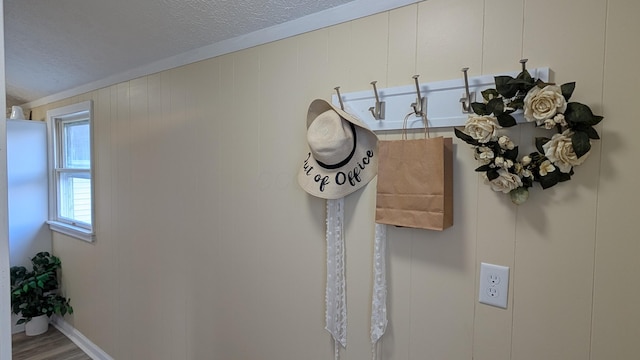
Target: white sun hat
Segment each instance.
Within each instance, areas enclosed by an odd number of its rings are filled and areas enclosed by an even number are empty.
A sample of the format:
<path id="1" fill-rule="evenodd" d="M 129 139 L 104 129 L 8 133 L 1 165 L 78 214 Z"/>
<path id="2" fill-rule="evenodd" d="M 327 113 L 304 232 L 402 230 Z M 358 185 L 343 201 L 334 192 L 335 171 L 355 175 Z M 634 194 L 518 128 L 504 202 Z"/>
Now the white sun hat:
<path id="1" fill-rule="evenodd" d="M 309 150 L 298 173 L 298 181 L 301 187 L 308 193 L 319 198 L 330 199 L 338 199 L 354 192 L 361 188 L 377 175 L 377 136 L 360 121 L 352 115 L 322 99 L 316 99 L 309 106 L 307 117 L 307 138 Z"/>

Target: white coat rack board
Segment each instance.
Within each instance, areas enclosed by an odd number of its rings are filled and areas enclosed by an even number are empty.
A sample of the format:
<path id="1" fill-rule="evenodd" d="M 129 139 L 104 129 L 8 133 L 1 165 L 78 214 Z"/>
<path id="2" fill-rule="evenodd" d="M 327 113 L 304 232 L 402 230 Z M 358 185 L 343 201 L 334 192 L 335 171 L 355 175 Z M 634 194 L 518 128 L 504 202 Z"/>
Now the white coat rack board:
<path id="1" fill-rule="evenodd" d="M 340 94 L 341 100 L 345 110 L 362 120 L 374 131 L 382 131 L 401 130 L 403 126 L 403 119 L 409 113 L 414 111 L 413 106 L 425 105 L 429 128 L 463 126 L 472 110 L 465 111 L 463 107 L 468 98 L 473 102 L 482 102 L 481 91 L 495 86 L 494 81 L 495 75 L 483 75 L 468 78 L 469 98 L 467 96 L 464 78 L 418 84 L 417 75 L 413 77 L 417 84 L 388 88 L 377 89 L 375 80 L 372 90 Z M 549 67 L 528 69 L 532 77 L 545 81 L 549 81 Z M 416 114 L 408 119 L 407 129 L 416 129 L 424 127 L 422 117 Z M 332 98 L 333 105 L 341 105 L 338 95 L 334 94 Z M 515 112 L 514 116 L 518 122 L 524 121 L 521 112 Z M 498 74 L 516 77 L 520 71 Z M 376 119 L 374 114 L 378 113 L 379 109 L 382 119 Z M 424 100 L 417 102 L 418 92 Z M 466 78 L 466 69 L 463 70 Z"/>

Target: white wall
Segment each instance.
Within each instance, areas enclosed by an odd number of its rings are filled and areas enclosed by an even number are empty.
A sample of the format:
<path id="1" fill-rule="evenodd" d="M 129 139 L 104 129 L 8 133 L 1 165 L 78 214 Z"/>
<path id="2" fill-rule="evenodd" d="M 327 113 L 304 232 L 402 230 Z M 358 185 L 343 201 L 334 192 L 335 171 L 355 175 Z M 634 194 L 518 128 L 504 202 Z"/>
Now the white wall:
<path id="1" fill-rule="evenodd" d="M 295 176 L 305 154 L 306 107 L 315 97 L 329 98 L 335 85 L 345 92 L 368 89 L 370 80 L 378 80 L 378 87 L 412 84 L 411 75 L 418 73 L 423 81 L 459 78 L 462 66 L 470 66 L 470 76 L 517 70 L 519 58 L 529 58 L 529 67 L 550 66 L 556 82 L 577 81 L 574 99 L 588 104 L 606 119 L 599 128 L 602 139 L 572 181 L 545 191 L 535 188 L 529 201 L 519 208 L 484 185 L 474 171 L 475 162 L 467 145 L 455 140 L 455 226 L 443 232 L 391 228 L 389 232 L 390 328 L 382 343 L 383 359 L 577 359 L 635 359 L 640 351 L 640 311 L 637 307 L 640 250 L 634 208 L 640 198 L 635 190 L 638 124 L 632 98 L 640 76 L 634 68 L 639 59 L 637 2 L 618 0 L 432 0 L 133 80 L 34 109 L 34 118 L 43 118 L 47 109 L 90 99 L 95 105 L 97 240 L 93 245 L 59 235 L 54 237 L 54 252 L 62 258 L 64 287 L 76 310 L 67 320 L 116 359 L 331 359 L 332 345 L 324 328 L 324 201 L 310 197 L 296 186 Z M 349 320 L 348 347 L 342 359 L 365 359 L 371 356 L 368 338 L 375 182 L 346 198 L 347 283 Z M 492 262 L 512 268 L 508 309 L 497 309 L 476 302 L 479 262 Z M 531 141 L 529 132 L 520 133 L 519 143 Z M 452 128 L 437 133 L 453 137 Z"/>
<path id="2" fill-rule="evenodd" d="M 7 210 L 8 206 L 7 197 L 7 178 L 6 155 L 1 155 L 0 160 L 0 208 L 4 209 L 0 214 L 0 309 L 3 309 L 0 313 L 0 360 L 11 360 L 11 323 L 10 300 L 10 277 L 9 270 L 10 266 L 9 255 L 8 226 L 8 221 Z M 3 0 L 0 0 L 0 35 L 0 83 L 5 84 L 4 47 L 4 29 Z M 0 153 L 6 151 L 6 124 L 0 121 Z M 0 108 L 5 109 L 6 104 L 5 87 L 1 85 L 0 90 Z"/>

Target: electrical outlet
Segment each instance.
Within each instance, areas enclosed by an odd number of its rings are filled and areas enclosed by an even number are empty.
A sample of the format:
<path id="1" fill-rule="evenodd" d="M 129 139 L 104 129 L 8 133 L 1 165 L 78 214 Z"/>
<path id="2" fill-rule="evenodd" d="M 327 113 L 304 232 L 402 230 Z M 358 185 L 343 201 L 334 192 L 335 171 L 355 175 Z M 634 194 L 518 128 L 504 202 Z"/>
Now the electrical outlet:
<path id="1" fill-rule="evenodd" d="M 485 263 L 481 263 L 480 271 L 479 294 L 479 302 L 503 308 L 507 308 L 508 283 L 509 281 L 509 267 Z"/>

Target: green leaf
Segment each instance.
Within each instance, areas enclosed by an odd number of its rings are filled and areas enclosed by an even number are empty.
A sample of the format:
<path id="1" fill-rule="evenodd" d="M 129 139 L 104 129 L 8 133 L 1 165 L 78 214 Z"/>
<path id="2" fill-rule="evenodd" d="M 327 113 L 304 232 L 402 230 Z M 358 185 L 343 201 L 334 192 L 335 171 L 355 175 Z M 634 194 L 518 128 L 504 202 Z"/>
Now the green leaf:
<path id="1" fill-rule="evenodd" d="M 587 134 L 590 139 L 594 139 L 596 140 L 600 139 L 600 138 L 597 132 L 592 126 L 587 126 L 589 127 L 585 127 L 583 131 Z"/>
<path id="2" fill-rule="evenodd" d="M 511 98 L 515 96 L 517 92 L 518 87 L 508 83 L 514 78 L 507 76 L 496 76 L 494 78 L 497 92 L 501 95 L 506 98 Z"/>
<path id="3" fill-rule="evenodd" d="M 594 115 L 592 119 L 591 120 L 587 122 L 587 124 L 592 126 L 596 125 L 602 121 L 603 119 L 603 117 L 601 116 Z"/>
<path id="4" fill-rule="evenodd" d="M 508 83 L 510 85 L 524 85 L 529 88 L 534 86 L 536 84 L 531 81 L 532 80 L 520 79 L 511 79 L 513 80 L 509 80 Z"/>
<path id="5" fill-rule="evenodd" d="M 517 125 L 517 123 L 515 119 L 512 115 L 505 113 L 501 113 L 496 116 L 496 117 L 500 126 L 505 127 L 511 127 Z"/>
<path id="6" fill-rule="evenodd" d="M 513 148 L 515 149 L 509 150 L 505 150 L 503 156 L 508 159 L 515 160 L 517 159 L 518 155 L 518 148 L 517 146 Z"/>
<path id="7" fill-rule="evenodd" d="M 470 104 L 475 114 L 480 115 L 487 115 L 491 113 L 487 111 L 487 108 L 485 104 L 484 103 L 474 102 Z"/>
<path id="8" fill-rule="evenodd" d="M 575 82 L 571 82 L 569 83 L 564 84 L 561 86 L 561 90 L 562 94 L 566 101 L 570 101 L 569 100 L 571 97 L 575 88 Z"/>
<path id="9" fill-rule="evenodd" d="M 527 69 L 524 70 L 518 74 L 517 79 L 525 80 L 533 83 L 533 79 Z"/>
<path id="10" fill-rule="evenodd" d="M 559 182 L 562 182 L 567 181 L 571 179 L 572 171 L 570 173 L 566 173 L 560 172 L 559 178 Z"/>
<path id="11" fill-rule="evenodd" d="M 487 165 L 483 165 L 475 169 L 476 172 L 485 172 L 491 170 L 491 164 L 485 164 Z"/>
<path id="12" fill-rule="evenodd" d="M 535 139 L 535 143 L 536 147 L 539 152 L 539 153 L 544 154 L 545 152 L 543 148 L 543 145 L 547 143 L 547 142 L 551 140 L 550 138 L 540 137 L 536 137 Z"/>
<path id="13" fill-rule="evenodd" d="M 487 89 L 481 92 L 481 93 L 485 101 L 490 101 L 490 100 L 498 97 L 499 95 L 499 94 L 496 89 Z"/>
<path id="14" fill-rule="evenodd" d="M 553 83 L 549 83 L 545 82 L 540 79 L 537 79 L 537 81 L 535 83 L 536 86 L 542 89 L 543 88 L 546 86 L 551 85 L 553 85 Z"/>
<path id="15" fill-rule="evenodd" d="M 502 98 L 494 98 L 487 103 L 486 107 L 486 111 L 489 113 L 493 113 L 497 115 L 503 112 L 504 106 L 504 104 Z"/>
<path id="16" fill-rule="evenodd" d="M 560 180 L 560 173 L 556 168 L 556 171 L 549 173 L 545 176 L 541 176 L 539 180 L 540 183 L 543 189 L 546 189 L 551 187 L 557 184 Z"/>
<path id="17" fill-rule="evenodd" d="M 478 146 L 479 144 L 479 142 L 467 134 L 456 128 L 454 128 L 454 132 L 456 136 L 457 137 L 469 144 L 471 145 Z"/>
<path id="18" fill-rule="evenodd" d="M 577 157 L 579 158 L 586 154 L 590 150 L 591 146 L 590 142 L 589 137 L 586 132 L 576 131 L 571 138 L 573 149 Z"/>
<path id="19" fill-rule="evenodd" d="M 524 98 L 520 97 L 516 98 L 507 104 L 508 107 L 515 109 L 522 109 L 524 106 L 524 99 Z"/>
<path id="20" fill-rule="evenodd" d="M 579 103 L 575 102 L 571 102 L 567 104 L 567 108 L 564 114 L 565 118 L 570 124 L 587 123 L 594 121 L 594 116 L 590 108 L 586 105 Z"/>
<path id="21" fill-rule="evenodd" d="M 486 172 L 487 176 L 487 177 L 489 181 L 491 181 L 499 177 L 499 174 L 497 170 L 496 169 L 492 169 Z"/>

